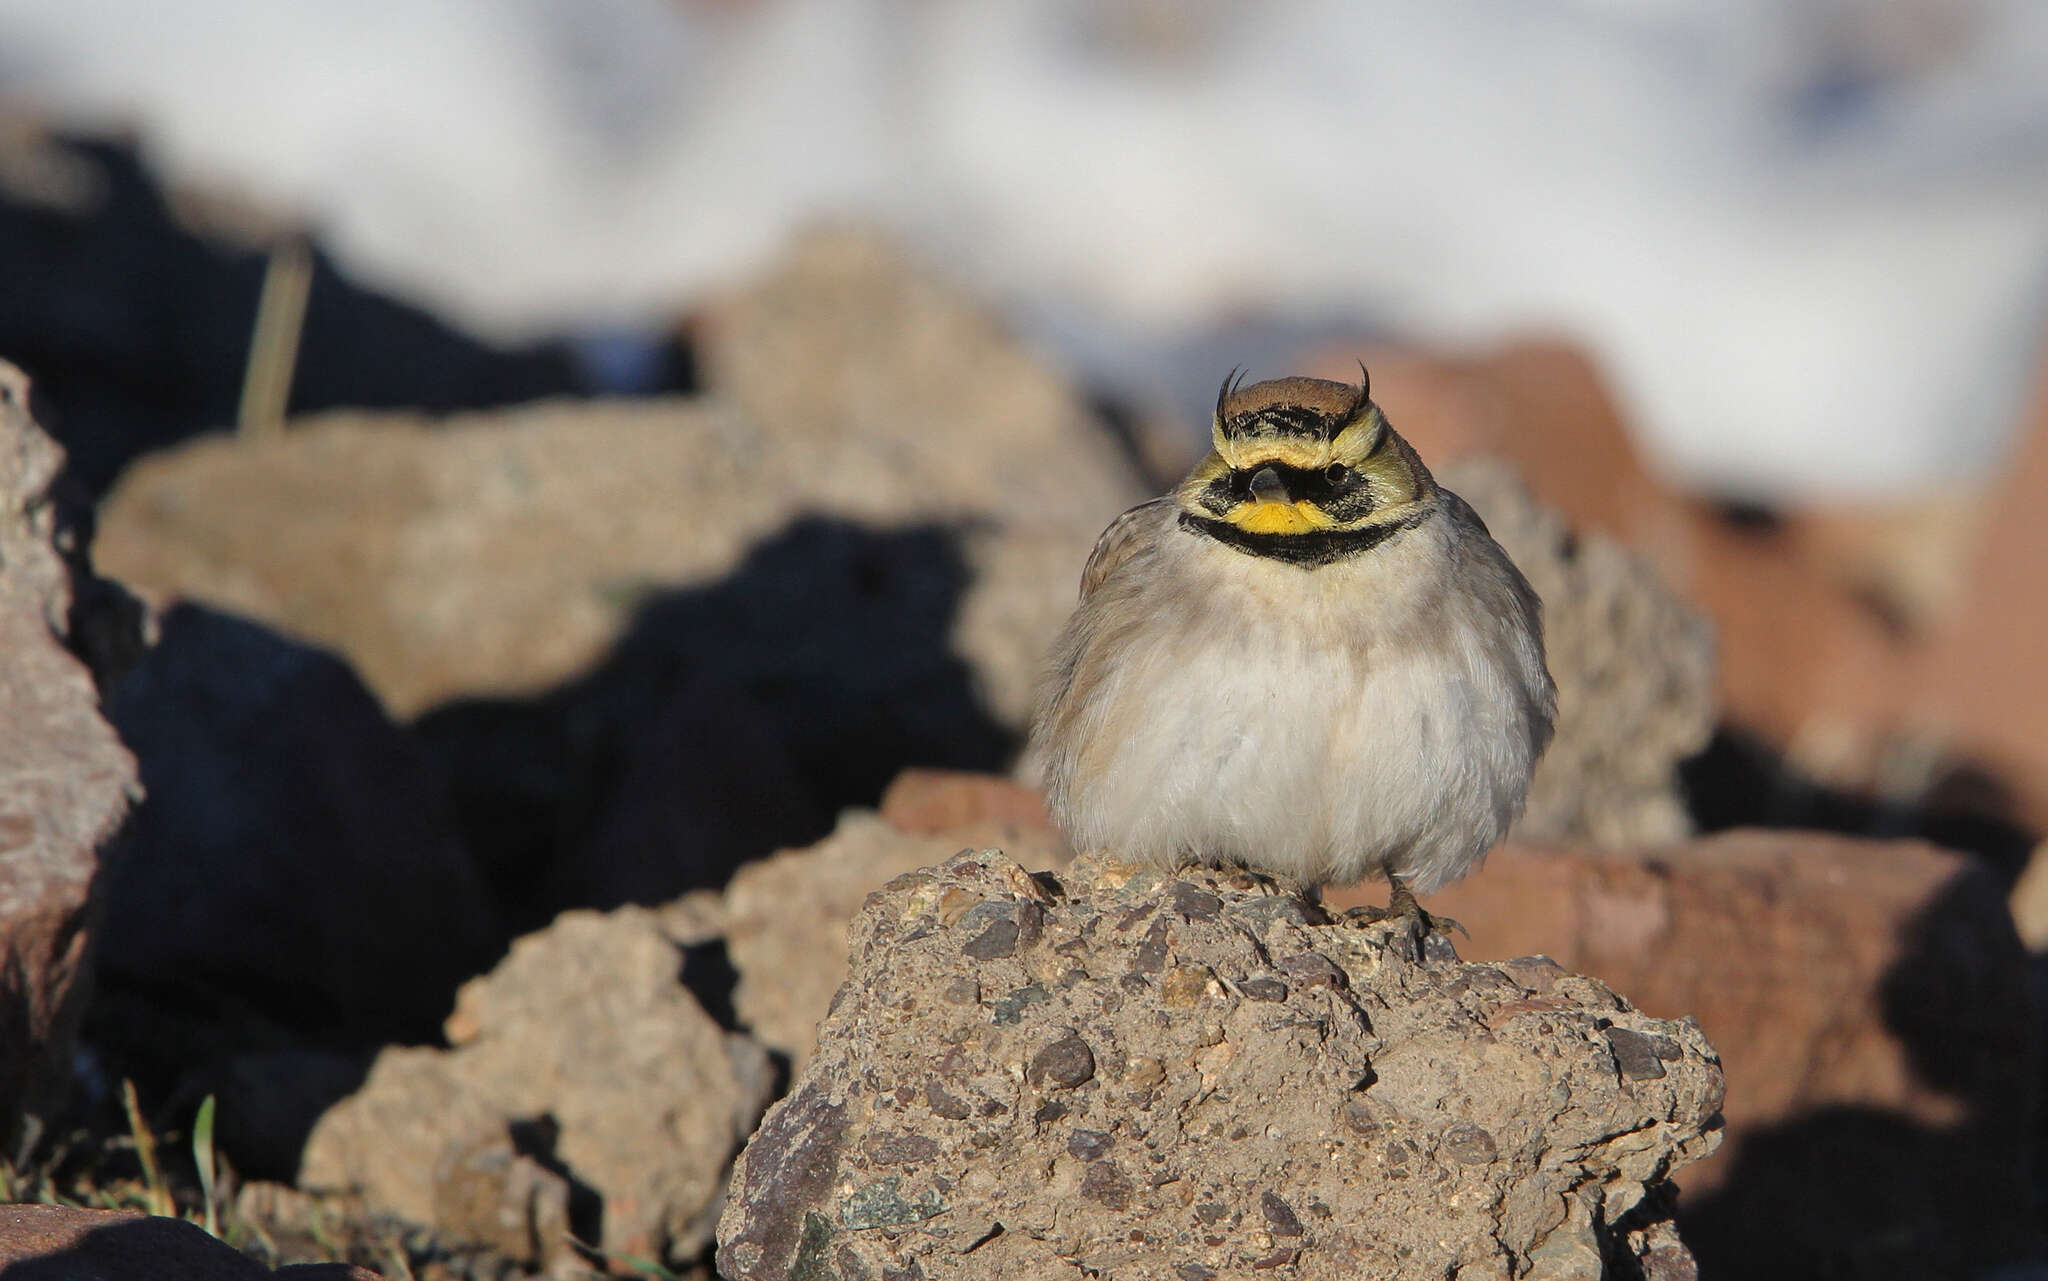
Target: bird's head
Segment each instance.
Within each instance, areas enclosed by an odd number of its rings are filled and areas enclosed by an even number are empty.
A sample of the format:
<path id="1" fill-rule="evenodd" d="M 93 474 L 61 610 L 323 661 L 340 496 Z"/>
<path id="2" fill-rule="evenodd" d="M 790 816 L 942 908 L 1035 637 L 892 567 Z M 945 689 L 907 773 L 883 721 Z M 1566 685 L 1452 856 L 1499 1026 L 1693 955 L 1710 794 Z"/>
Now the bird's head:
<path id="1" fill-rule="evenodd" d="M 1213 449 L 1177 488 L 1175 496 L 1189 524 L 1242 550 L 1316 565 L 1368 547 L 1434 510 L 1438 490 L 1429 472 L 1369 397 L 1369 379 L 1358 385 L 1294 376 L 1241 387 L 1235 374 L 1219 389 L 1213 426 Z"/>

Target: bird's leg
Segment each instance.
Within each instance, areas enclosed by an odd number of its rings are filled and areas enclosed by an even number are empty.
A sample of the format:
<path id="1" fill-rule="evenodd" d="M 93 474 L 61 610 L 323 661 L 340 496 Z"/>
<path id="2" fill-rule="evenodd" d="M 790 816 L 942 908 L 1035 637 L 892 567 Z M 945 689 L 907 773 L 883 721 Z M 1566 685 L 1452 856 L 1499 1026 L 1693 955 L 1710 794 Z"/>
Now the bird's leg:
<path id="1" fill-rule="evenodd" d="M 1449 934 L 1453 929 L 1469 938 L 1469 933 L 1461 923 L 1446 916 L 1433 915 L 1422 909 L 1408 885 L 1401 877 L 1390 874 L 1389 881 L 1391 886 L 1389 916 L 1413 921 L 1418 938 L 1429 933 Z"/>

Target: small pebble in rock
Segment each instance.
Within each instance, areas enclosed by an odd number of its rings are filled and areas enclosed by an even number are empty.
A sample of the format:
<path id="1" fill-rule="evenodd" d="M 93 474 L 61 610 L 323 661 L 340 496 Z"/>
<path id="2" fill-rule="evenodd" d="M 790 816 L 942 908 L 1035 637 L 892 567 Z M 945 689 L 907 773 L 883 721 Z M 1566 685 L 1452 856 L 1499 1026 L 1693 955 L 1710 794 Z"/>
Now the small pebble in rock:
<path id="1" fill-rule="evenodd" d="M 1648 1080 L 1662 1078 L 1666 1074 L 1659 1048 L 1650 1036 L 1620 1027 L 1611 1027 L 1604 1029 L 1617 1065 L 1623 1076 L 1631 1080 Z"/>
<path id="2" fill-rule="evenodd" d="M 1089 1045 L 1077 1035 L 1070 1033 L 1042 1049 L 1033 1058 L 1027 1070 L 1026 1079 L 1034 1088 L 1074 1088 L 1092 1079 L 1095 1072 L 1095 1059 Z"/>
<path id="3" fill-rule="evenodd" d="M 1326 957 L 1315 953 L 1305 953 L 1278 960 L 1277 968 L 1304 987 L 1348 987 L 1348 980 L 1342 971 Z"/>
<path id="4" fill-rule="evenodd" d="M 1356 1133 L 1369 1136 L 1378 1132 L 1381 1126 L 1368 1103 L 1364 1099 L 1353 1098 L 1345 1101 L 1341 1109 L 1341 1117 L 1346 1127 Z"/>
<path id="5" fill-rule="evenodd" d="M 1113 1210 L 1123 1210 L 1129 1207 L 1134 1186 L 1112 1162 L 1096 1161 L 1088 1166 L 1083 1178 L 1080 1191 L 1083 1197 Z"/>
<path id="6" fill-rule="evenodd" d="M 1269 1189 L 1261 1194 L 1261 1211 L 1274 1235 L 1284 1237 L 1297 1237 L 1303 1235 L 1303 1228 L 1291 1205 Z"/>
<path id="7" fill-rule="evenodd" d="M 1447 1130 L 1442 1141 L 1442 1150 L 1460 1163 L 1474 1165 L 1490 1163 L 1497 1155 L 1496 1143 L 1492 1135 L 1481 1127 L 1461 1122 Z"/>
<path id="8" fill-rule="evenodd" d="M 1159 997 L 1161 1004 L 1168 1008 L 1185 1009 L 1201 1003 L 1211 994 L 1212 976 L 1207 967 L 1199 965 L 1185 965 L 1176 967 L 1165 975 L 1160 984 Z"/>
<path id="9" fill-rule="evenodd" d="M 1186 882 L 1176 882 L 1170 887 L 1168 897 L 1175 910 L 1190 920 L 1205 920 L 1215 918 L 1223 908 L 1221 899 Z"/>
<path id="10" fill-rule="evenodd" d="M 1016 950 L 1020 929 L 1014 919 L 1003 919 L 991 923 L 962 948 L 964 953 L 978 960 L 991 961 L 1012 955 Z"/>
<path id="11" fill-rule="evenodd" d="M 1133 970 L 1144 973 L 1157 973 L 1164 969 L 1169 948 L 1168 922 L 1164 916 L 1156 917 L 1133 956 Z"/>

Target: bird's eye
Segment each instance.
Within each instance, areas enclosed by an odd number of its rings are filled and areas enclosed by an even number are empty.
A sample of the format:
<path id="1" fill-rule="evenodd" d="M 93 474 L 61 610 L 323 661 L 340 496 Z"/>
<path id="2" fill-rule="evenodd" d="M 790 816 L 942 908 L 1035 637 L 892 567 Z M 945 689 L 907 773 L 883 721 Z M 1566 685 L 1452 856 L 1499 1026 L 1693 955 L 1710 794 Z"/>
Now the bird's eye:
<path id="1" fill-rule="evenodd" d="M 1323 472 L 1324 480 L 1333 485 L 1338 485 L 1343 483 L 1349 478 L 1351 470 L 1347 465 L 1340 463 L 1331 463 Z"/>

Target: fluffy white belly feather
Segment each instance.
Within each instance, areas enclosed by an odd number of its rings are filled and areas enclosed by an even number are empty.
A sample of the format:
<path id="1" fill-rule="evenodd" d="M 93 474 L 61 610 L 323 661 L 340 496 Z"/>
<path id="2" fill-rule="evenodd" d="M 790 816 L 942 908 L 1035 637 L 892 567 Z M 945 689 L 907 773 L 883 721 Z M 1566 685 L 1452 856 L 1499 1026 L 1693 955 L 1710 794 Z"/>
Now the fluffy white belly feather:
<path id="1" fill-rule="evenodd" d="M 1313 578 L 1170 532 L 1146 584 L 1129 603 L 1145 624 L 1095 635 L 1078 657 L 1087 678 L 1085 699 L 1059 717 L 1058 741 L 1045 744 L 1053 811 L 1078 846 L 1164 864 L 1241 863 L 1322 885 L 1393 873 L 1423 893 L 1465 874 L 1503 834 L 1519 811 L 1542 736 L 1529 722 L 1539 706 L 1530 676 L 1545 683 L 1537 640 L 1520 637 L 1508 611 L 1437 609 L 1425 645 L 1387 631 L 1387 622 L 1423 607 L 1434 585 L 1393 556 L 1378 565 L 1400 589 L 1336 569 Z M 1204 592 L 1189 592 L 1177 572 L 1204 556 Z"/>

